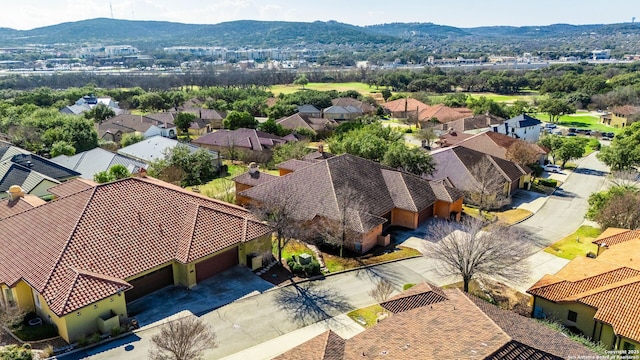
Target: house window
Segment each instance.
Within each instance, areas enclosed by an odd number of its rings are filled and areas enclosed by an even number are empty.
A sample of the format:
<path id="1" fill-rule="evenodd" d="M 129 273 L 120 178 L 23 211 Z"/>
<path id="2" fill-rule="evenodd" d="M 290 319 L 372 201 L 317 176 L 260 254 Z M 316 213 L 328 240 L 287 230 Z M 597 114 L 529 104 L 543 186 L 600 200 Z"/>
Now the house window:
<path id="1" fill-rule="evenodd" d="M 623 344 L 623 350 L 629 351 L 630 350 L 635 350 L 635 345 L 631 343 L 624 341 Z"/>
<path id="2" fill-rule="evenodd" d="M 13 290 L 10 288 L 6 288 L 5 291 L 5 298 L 7 302 L 7 303 L 10 307 L 14 307 L 16 305 L 15 300 L 13 294 Z"/>
<path id="3" fill-rule="evenodd" d="M 41 305 L 38 292 L 34 289 L 32 289 L 32 292 L 34 300 L 35 305 L 39 308 L 41 308 Z"/>
<path id="4" fill-rule="evenodd" d="M 569 310 L 568 313 L 567 320 L 575 323 L 577 320 L 577 313 L 573 311 Z"/>

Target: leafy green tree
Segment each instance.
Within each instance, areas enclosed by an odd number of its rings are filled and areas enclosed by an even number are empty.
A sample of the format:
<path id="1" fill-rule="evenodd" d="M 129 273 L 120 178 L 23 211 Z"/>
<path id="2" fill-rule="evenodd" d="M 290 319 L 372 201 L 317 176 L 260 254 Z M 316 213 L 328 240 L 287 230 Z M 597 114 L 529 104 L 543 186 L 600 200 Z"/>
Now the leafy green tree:
<path id="1" fill-rule="evenodd" d="M 588 141 L 586 138 L 572 137 L 564 139 L 561 147 L 555 151 L 556 157 L 562 162 L 561 166 L 563 169 L 568 161 L 582 157 L 584 155 Z"/>
<path id="2" fill-rule="evenodd" d="M 310 82 L 305 74 L 299 74 L 296 78 L 293 83 L 295 85 L 301 85 L 304 90 L 305 86 Z"/>
<path id="3" fill-rule="evenodd" d="M 84 114 L 85 118 L 92 120 L 95 122 L 100 123 L 116 115 L 114 110 L 110 107 L 104 104 L 100 103 L 95 105 L 92 109 Z"/>
<path id="4" fill-rule="evenodd" d="M 446 95 L 443 101 L 444 105 L 451 107 L 464 107 L 467 105 L 468 95 L 464 93 L 457 93 L 453 94 L 450 94 Z"/>
<path id="5" fill-rule="evenodd" d="M 640 122 L 636 122 L 624 129 L 621 133 L 617 135 L 608 147 L 603 147 L 597 157 L 614 170 L 620 170 L 633 168 L 640 165 Z"/>
<path id="6" fill-rule="evenodd" d="M 250 113 L 246 112 L 231 111 L 223 121 L 223 125 L 225 129 L 234 130 L 240 128 L 247 128 L 254 129 L 258 126 L 258 122 Z"/>
<path id="7" fill-rule="evenodd" d="M 192 153 L 189 147 L 181 143 L 175 147 L 167 150 L 165 154 L 165 159 L 160 159 L 151 163 L 148 170 L 150 175 L 170 182 L 178 182 L 182 186 L 187 186 L 198 185 L 209 182 L 217 175 L 217 160 L 214 154 L 205 149 L 199 149 Z"/>
<path id="8" fill-rule="evenodd" d="M 591 194 L 588 201 L 589 207 L 586 215 L 587 219 L 595 221 L 604 229 L 611 227 L 634 229 L 640 228 L 640 194 L 637 188 L 633 187 L 619 186 L 615 186 L 605 191 Z"/>
<path id="9" fill-rule="evenodd" d="M 194 114 L 185 112 L 181 112 L 179 113 L 178 113 L 174 121 L 174 123 L 181 134 L 186 134 L 187 136 L 189 135 L 188 131 L 190 127 L 192 122 L 197 118 Z"/>
<path id="10" fill-rule="evenodd" d="M 120 142 L 121 147 L 125 147 L 139 142 L 144 140 L 144 136 L 143 134 L 131 133 L 125 133 L 127 134 L 123 134 L 123 135 Z"/>
<path id="11" fill-rule="evenodd" d="M 114 180 L 114 178 L 110 175 L 108 171 L 101 171 L 96 173 L 95 172 L 93 179 L 96 183 L 106 183 Z"/>
<path id="12" fill-rule="evenodd" d="M 0 359 L 15 360 L 29 360 L 33 359 L 32 351 L 30 349 L 16 345 L 8 345 L 0 349 Z"/>
<path id="13" fill-rule="evenodd" d="M 474 115 L 485 114 L 489 114 L 500 117 L 505 118 L 509 118 L 509 113 L 504 105 L 496 102 L 495 101 L 484 96 L 477 98 L 469 97 L 467 100 L 467 107 L 472 110 Z"/>
<path id="14" fill-rule="evenodd" d="M 433 158 L 425 151 L 420 148 L 414 147 L 409 147 L 402 142 L 397 142 L 389 146 L 383 157 L 382 163 L 386 165 L 400 170 L 418 175 L 425 175 L 432 174 L 435 168 L 435 164 Z"/>
<path id="15" fill-rule="evenodd" d="M 50 151 L 50 155 L 51 157 L 55 157 L 60 155 L 73 156 L 76 152 L 75 148 L 69 143 L 65 141 L 58 141 L 52 144 Z"/>
<path id="16" fill-rule="evenodd" d="M 539 141 L 540 145 L 541 145 L 549 149 L 550 151 L 549 155 L 551 155 L 554 163 L 556 162 L 556 155 L 557 151 L 563 144 L 563 137 L 556 135 L 546 135 Z"/>
<path id="17" fill-rule="evenodd" d="M 388 89 L 386 88 L 381 90 L 381 93 L 385 102 L 392 96 L 392 92 Z"/>
<path id="18" fill-rule="evenodd" d="M 72 144 L 78 153 L 98 147 L 98 137 L 93 122 L 79 117 L 69 117 L 63 127 L 63 129 L 69 138 L 67 138 Z"/>
<path id="19" fill-rule="evenodd" d="M 104 183 L 117 180 L 126 178 L 131 176 L 131 174 L 125 166 L 120 164 L 116 164 L 111 166 L 108 170 L 99 172 L 94 175 L 94 181 L 98 183 Z"/>
<path id="20" fill-rule="evenodd" d="M 261 131 L 279 136 L 286 136 L 286 135 L 291 132 L 289 130 L 282 127 L 282 125 L 278 124 L 272 119 L 268 119 L 268 120 L 258 125 L 258 129 Z"/>
<path id="21" fill-rule="evenodd" d="M 562 115 L 575 113 L 576 110 L 574 106 L 569 104 L 565 100 L 554 98 L 548 98 L 540 101 L 538 108 L 540 112 L 543 112 L 548 114 L 551 122 L 557 122 Z"/>
<path id="22" fill-rule="evenodd" d="M 275 165 L 291 159 L 296 159 L 300 160 L 304 158 L 304 156 L 311 152 L 308 141 L 298 141 L 296 142 L 290 142 L 278 145 L 274 147 L 273 152 L 273 158 Z"/>

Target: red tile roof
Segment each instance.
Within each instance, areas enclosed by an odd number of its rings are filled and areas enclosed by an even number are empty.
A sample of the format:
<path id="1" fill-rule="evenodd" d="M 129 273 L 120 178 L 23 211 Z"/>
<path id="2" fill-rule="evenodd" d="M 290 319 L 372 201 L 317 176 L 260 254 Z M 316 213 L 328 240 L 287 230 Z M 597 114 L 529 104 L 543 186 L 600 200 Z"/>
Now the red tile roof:
<path id="1" fill-rule="evenodd" d="M 601 246 L 609 247 L 632 240 L 636 239 L 640 239 L 640 230 L 633 230 L 613 228 L 608 228 L 595 240 L 591 243 Z"/>
<path id="2" fill-rule="evenodd" d="M 14 215 L 33 208 L 34 207 L 42 205 L 46 203 L 45 201 L 33 195 L 26 194 L 25 196 L 15 200 L 11 201 L 7 199 L 0 201 L 0 220 Z"/>
<path id="3" fill-rule="evenodd" d="M 258 221 L 245 209 L 202 196 L 152 178 L 130 178 L 95 186 L 0 221 L 4 234 L 0 241 L 0 282 L 12 286 L 22 278 L 44 296 L 54 312 L 60 316 L 77 309 L 80 305 L 97 301 L 122 289 L 123 281 L 134 277 L 141 273 L 174 260 L 186 263 L 269 233 L 271 229 Z"/>
<path id="4" fill-rule="evenodd" d="M 48 189 L 49 192 L 58 198 L 64 197 L 82 191 L 89 189 L 98 185 L 95 182 L 81 178 L 77 178 L 52 187 Z"/>

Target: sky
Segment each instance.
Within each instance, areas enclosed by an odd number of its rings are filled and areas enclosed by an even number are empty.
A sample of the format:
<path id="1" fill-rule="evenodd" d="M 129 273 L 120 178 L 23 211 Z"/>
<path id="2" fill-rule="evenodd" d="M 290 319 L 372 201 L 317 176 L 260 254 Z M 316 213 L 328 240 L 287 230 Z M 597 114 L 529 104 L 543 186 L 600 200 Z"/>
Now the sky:
<path id="1" fill-rule="evenodd" d="M 355 25 L 367 25 L 397 22 L 431 22 L 436 24 L 463 27 L 503 25 L 519 26 L 532 25 L 546 25 L 559 23 L 578 24 L 598 24 L 630 22 L 635 15 L 640 23 L 640 0 L 634 0 L 420 0 L 205 0 L 0 0 L 0 26 L 22 30 L 68 22 L 101 17 L 136 20 L 155 20 L 199 24 L 212 24 L 235 20 L 324 21 L 332 20 Z"/>

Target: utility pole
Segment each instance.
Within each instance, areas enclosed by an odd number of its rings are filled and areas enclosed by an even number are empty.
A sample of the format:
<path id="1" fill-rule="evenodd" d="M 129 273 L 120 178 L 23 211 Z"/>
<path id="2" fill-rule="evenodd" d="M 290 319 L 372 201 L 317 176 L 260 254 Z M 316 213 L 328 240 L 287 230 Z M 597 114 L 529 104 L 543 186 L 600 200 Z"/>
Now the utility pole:
<path id="1" fill-rule="evenodd" d="M 110 1 L 110 9 L 111 17 L 112 19 L 114 18 L 112 4 Z"/>

